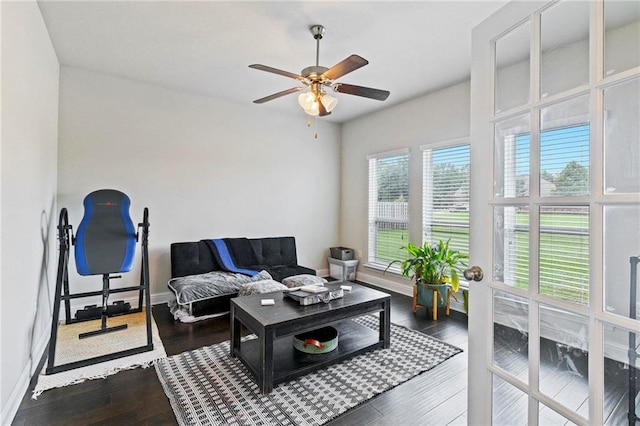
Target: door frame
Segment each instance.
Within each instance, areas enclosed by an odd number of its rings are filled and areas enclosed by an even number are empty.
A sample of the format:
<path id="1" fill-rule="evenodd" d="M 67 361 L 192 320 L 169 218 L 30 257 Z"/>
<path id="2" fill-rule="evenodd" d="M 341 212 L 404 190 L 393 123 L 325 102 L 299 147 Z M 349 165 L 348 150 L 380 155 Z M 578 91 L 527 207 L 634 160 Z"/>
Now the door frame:
<path id="1" fill-rule="evenodd" d="M 470 265 L 479 265 L 484 271 L 484 281 L 469 283 L 468 358 L 468 424 L 490 425 L 492 421 L 492 372 L 488 367 L 492 362 L 493 323 L 492 318 L 492 287 L 486 284 L 492 280 L 493 257 L 492 252 L 493 226 L 486 226 L 493 223 L 492 209 L 488 201 L 493 199 L 493 123 L 493 73 L 494 53 L 491 41 L 530 17 L 542 4 L 538 2 L 511 2 L 472 30 L 471 115 L 470 131 L 471 155 L 470 167 L 471 171 L 470 209 L 473 213 L 470 218 Z M 476 176 L 487 177 L 482 182 Z"/>
<path id="2" fill-rule="evenodd" d="M 557 99 L 564 99 L 573 94 L 589 92 L 591 137 L 590 155 L 591 161 L 590 173 L 591 193 L 586 202 L 590 210 L 590 280 L 589 307 L 566 306 L 568 311 L 584 315 L 589 323 L 589 424 L 603 424 L 603 359 L 604 323 L 612 324 L 630 331 L 638 330 L 638 322 L 603 310 L 603 207 L 616 203 L 638 205 L 639 194 L 604 196 L 602 187 L 603 155 L 603 88 L 640 75 L 637 67 L 610 77 L 603 76 L 603 55 L 604 7 L 601 1 L 590 1 L 590 17 L 589 84 L 543 100 L 538 98 L 540 35 L 540 12 L 555 2 L 511 2 L 475 28 L 472 33 L 471 109 L 471 212 L 470 265 L 480 265 L 485 271 L 485 282 L 470 284 L 469 319 L 469 345 L 468 418 L 469 424 L 492 424 L 492 379 L 494 374 L 500 375 L 500 370 L 493 365 L 493 289 L 504 290 L 526 297 L 531 302 L 529 312 L 529 356 L 530 372 L 528 385 L 509 381 L 529 396 L 529 424 L 538 424 L 538 402 L 540 401 L 564 414 L 568 419 L 579 424 L 585 423 L 582 417 L 564 408 L 539 391 L 538 375 L 539 365 L 539 305 L 549 301 L 538 294 L 537 286 L 533 282 L 525 292 L 493 281 L 493 226 L 493 206 L 501 203 L 494 201 L 492 177 L 494 172 L 494 123 L 499 119 L 535 111 Z M 531 23 L 533 36 L 530 41 L 530 101 L 520 108 L 515 108 L 503 115 L 494 115 L 494 100 L 493 72 L 495 60 L 494 41 L 527 20 Z M 539 116 L 531 114 L 531 138 L 538 137 Z M 531 218 L 532 239 L 537 238 L 537 216 L 535 212 Z M 563 307 L 563 302 L 553 300 L 553 305 Z M 532 166 L 532 173 L 539 173 Z M 538 276 L 534 270 L 531 276 Z"/>

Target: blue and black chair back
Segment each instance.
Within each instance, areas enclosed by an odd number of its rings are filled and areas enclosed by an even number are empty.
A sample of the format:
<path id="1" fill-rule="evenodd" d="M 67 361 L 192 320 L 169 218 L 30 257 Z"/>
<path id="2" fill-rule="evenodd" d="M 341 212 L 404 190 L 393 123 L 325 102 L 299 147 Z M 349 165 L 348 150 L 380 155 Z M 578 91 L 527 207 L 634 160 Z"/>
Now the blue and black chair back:
<path id="1" fill-rule="evenodd" d="M 77 231 L 75 238 L 75 253 L 76 267 L 79 274 L 85 276 L 129 272 L 133 265 L 137 240 L 136 235 L 136 230 L 129 214 L 130 200 L 128 196 L 120 191 L 109 189 L 105 189 L 92 192 L 84 198 L 84 214 Z"/>
<path id="2" fill-rule="evenodd" d="M 90 193 L 84 199 L 84 214 L 77 230 L 77 235 L 73 236 L 73 227 L 69 225 L 67 209 L 63 208 L 60 214 L 58 229 L 60 248 L 57 278 L 49 350 L 49 355 L 46 374 L 53 374 L 130 355 L 153 350 L 151 319 L 151 307 L 149 289 L 148 242 L 148 208 L 143 210 L 143 219 L 136 230 L 129 214 L 130 200 L 128 196 L 120 191 L 112 189 L 102 189 Z M 147 341 L 145 345 L 61 365 L 55 365 L 56 348 L 61 304 L 64 302 L 66 324 L 97 319 L 101 320 L 100 328 L 77 335 L 80 339 L 127 329 L 127 324 L 107 326 L 107 320 L 110 316 L 143 312 L 143 297 L 146 317 L 146 327 Z M 75 257 L 77 273 L 82 276 L 101 275 L 103 284 L 101 290 L 83 292 L 72 294 L 69 289 L 68 268 L 70 245 L 75 245 Z M 132 269 L 135 259 L 136 245 L 140 240 L 142 247 L 140 285 L 112 289 L 109 281 L 122 276 L 113 274 L 127 273 Z M 77 311 L 75 318 L 71 318 L 70 300 L 97 296 L 102 296 L 102 306 L 91 305 Z M 108 300 L 112 293 L 139 291 L 137 309 L 131 309 L 130 303 L 121 301 L 109 305 Z"/>

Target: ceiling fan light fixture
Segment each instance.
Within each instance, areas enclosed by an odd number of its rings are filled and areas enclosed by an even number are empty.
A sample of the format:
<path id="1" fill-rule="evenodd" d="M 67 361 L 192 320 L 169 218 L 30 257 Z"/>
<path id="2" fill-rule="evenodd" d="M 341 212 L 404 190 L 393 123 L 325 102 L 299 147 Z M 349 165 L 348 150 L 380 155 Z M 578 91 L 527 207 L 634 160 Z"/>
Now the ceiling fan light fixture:
<path id="1" fill-rule="evenodd" d="M 327 94 L 323 94 L 321 98 L 321 101 L 324 106 L 326 111 L 330 113 L 336 106 L 338 103 L 338 99 L 331 96 Z"/>
<path id="2" fill-rule="evenodd" d="M 301 93 L 298 97 L 298 102 L 304 111 L 309 115 L 319 115 L 319 106 L 317 101 L 316 96 L 313 92 L 309 91 L 310 92 L 305 92 Z"/>
<path id="3" fill-rule="evenodd" d="M 315 97 L 313 93 L 312 93 L 308 91 L 301 93 L 298 97 L 298 102 L 300 106 L 304 109 L 308 109 L 315 100 Z"/>
<path id="4" fill-rule="evenodd" d="M 309 107 L 304 109 L 305 113 L 312 116 L 318 116 L 319 114 L 319 103 L 316 101 L 314 101 Z"/>

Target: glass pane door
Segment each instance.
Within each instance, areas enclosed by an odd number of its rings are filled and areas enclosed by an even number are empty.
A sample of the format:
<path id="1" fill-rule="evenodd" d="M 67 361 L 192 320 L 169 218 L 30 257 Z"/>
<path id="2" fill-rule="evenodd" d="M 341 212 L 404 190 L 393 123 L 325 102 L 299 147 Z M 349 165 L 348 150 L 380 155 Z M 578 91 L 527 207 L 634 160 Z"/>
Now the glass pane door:
<path id="1" fill-rule="evenodd" d="M 511 2 L 473 31 L 471 137 L 471 208 L 476 218 L 471 218 L 470 264 L 485 268 L 484 282 L 470 284 L 469 352 L 480 360 L 469 358 L 469 422 L 475 424 L 637 424 L 640 407 L 640 299 L 637 278 L 640 274 L 640 67 L 637 42 L 640 31 L 640 8 L 637 2 L 604 2 Z"/>

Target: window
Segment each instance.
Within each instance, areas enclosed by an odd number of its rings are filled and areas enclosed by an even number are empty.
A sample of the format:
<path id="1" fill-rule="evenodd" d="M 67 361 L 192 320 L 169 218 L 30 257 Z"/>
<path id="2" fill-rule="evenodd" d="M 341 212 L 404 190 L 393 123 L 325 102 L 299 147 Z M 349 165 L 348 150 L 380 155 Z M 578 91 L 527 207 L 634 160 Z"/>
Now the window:
<path id="1" fill-rule="evenodd" d="M 450 248 L 469 254 L 469 206 L 470 148 L 469 144 L 423 150 L 423 242 L 435 243 L 439 240 L 450 240 Z"/>
<path id="2" fill-rule="evenodd" d="M 572 196 L 587 195 L 589 188 L 589 124 L 544 130 L 540 136 L 540 188 L 541 196 Z M 529 159 L 530 133 L 522 133 L 505 139 L 505 146 L 513 144 L 513 154 L 505 159 L 505 168 L 509 169 L 505 178 L 505 193 L 517 197 L 529 197 Z"/>
<path id="3" fill-rule="evenodd" d="M 538 231 L 539 256 L 538 273 L 538 293 L 583 305 L 588 305 L 589 283 L 589 230 L 590 214 L 588 205 L 566 205 L 553 203 L 553 198 L 589 195 L 589 150 L 590 128 L 588 122 L 558 127 L 546 127 L 544 118 L 540 136 L 539 167 L 540 171 L 539 192 L 547 201 L 538 205 L 539 224 Z M 498 245 L 493 249 L 496 260 L 494 267 L 494 278 L 507 284 L 528 289 L 529 279 L 529 260 L 530 212 L 527 206 L 501 206 L 494 208 L 494 229 Z M 505 168 L 504 177 L 504 197 L 530 197 L 529 186 L 530 136 L 528 132 L 506 137 L 502 136 Z M 543 118 L 552 114 L 542 109 Z"/>
<path id="4" fill-rule="evenodd" d="M 405 258 L 406 254 L 401 248 L 409 242 L 408 235 L 409 171 L 409 150 L 401 150 L 392 152 L 369 156 L 369 196 L 368 221 L 369 225 L 368 242 L 368 262 L 370 266 L 385 268 L 393 260 Z"/>

